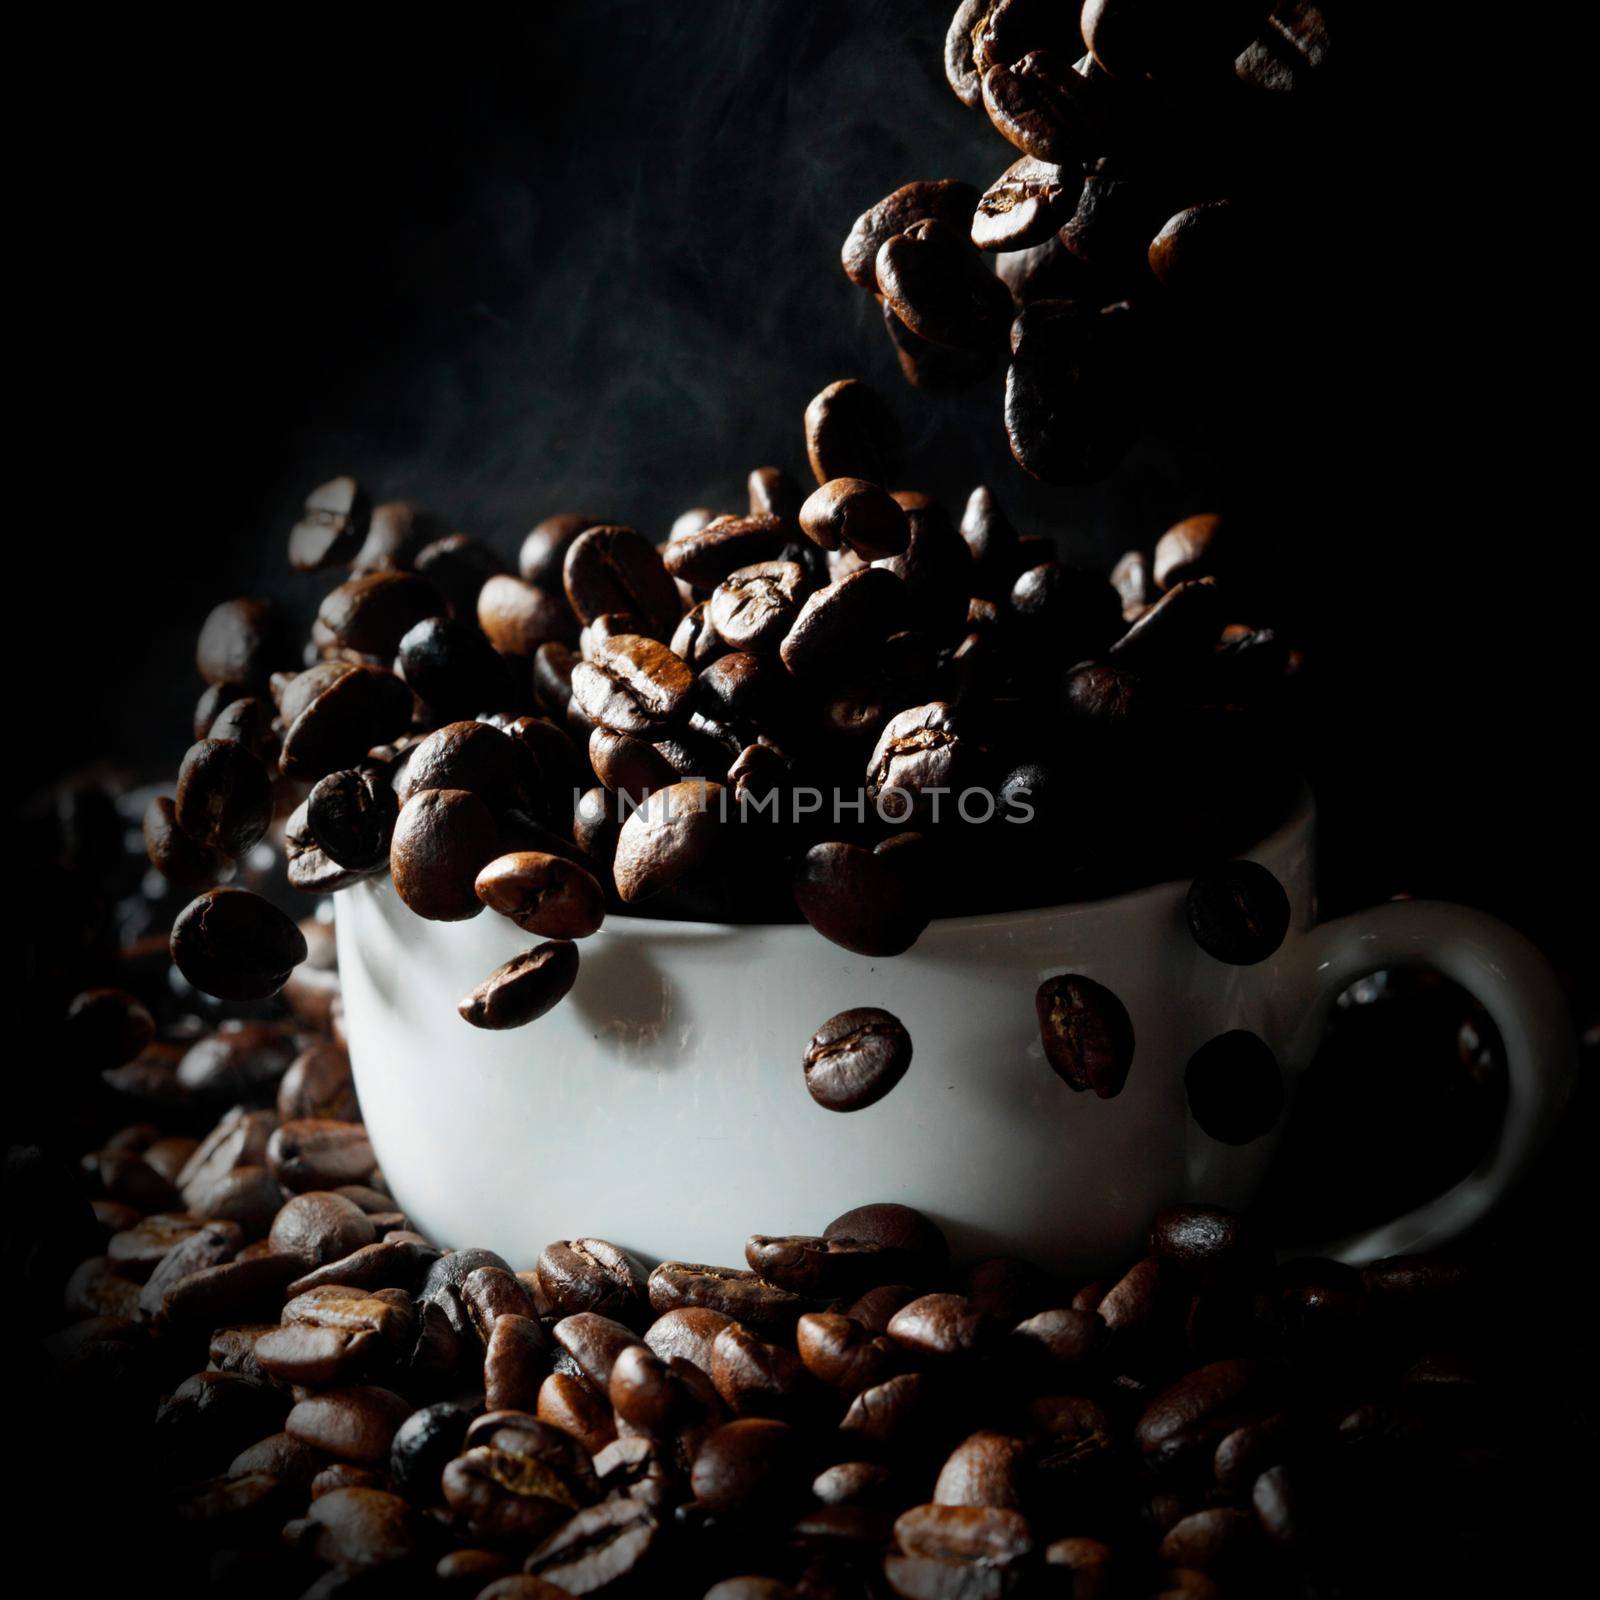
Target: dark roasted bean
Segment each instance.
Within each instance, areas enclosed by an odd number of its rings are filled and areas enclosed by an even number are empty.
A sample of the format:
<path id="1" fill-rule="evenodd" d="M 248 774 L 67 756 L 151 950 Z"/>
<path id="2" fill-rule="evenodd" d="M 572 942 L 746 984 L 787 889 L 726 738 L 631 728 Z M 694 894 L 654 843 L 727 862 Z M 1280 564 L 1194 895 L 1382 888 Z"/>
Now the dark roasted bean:
<path id="1" fill-rule="evenodd" d="M 1227 1144 L 1244 1144 L 1260 1137 L 1274 1128 L 1283 1111 L 1284 1093 L 1281 1072 L 1272 1051 L 1258 1036 L 1246 1030 L 1232 1030 L 1207 1042 L 1191 1056 L 1185 1072 L 1185 1086 L 1191 1115 L 1208 1136 Z"/>
<path id="2" fill-rule="evenodd" d="M 1076 1092 L 1092 1088 L 1100 1098 L 1113 1098 L 1124 1087 L 1135 1050 L 1134 1027 L 1125 1006 L 1108 988 L 1081 975 L 1067 974 L 1046 979 L 1035 996 L 1041 1043 L 1052 1070 Z"/>
<path id="3" fill-rule="evenodd" d="M 812 846 L 798 864 L 793 882 L 794 902 L 811 926 L 833 942 L 862 955 L 889 956 L 901 954 L 913 945 L 929 921 L 921 890 L 914 874 L 903 867 L 895 857 L 843 842 L 828 842 Z"/>
<path id="4" fill-rule="evenodd" d="M 702 780 L 674 783 L 652 794 L 620 827 L 612 870 L 619 895 L 626 903 L 644 899 L 670 886 L 712 858 L 721 830 L 725 790 L 721 784 Z"/>
<path id="5" fill-rule="evenodd" d="M 283 713 L 287 726 L 279 756 L 279 768 L 287 777 L 311 782 L 329 773 L 358 764 L 370 750 L 399 733 L 411 717 L 412 697 L 404 684 L 393 673 L 371 666 L 346 667 L 325 681 L 320 673 L 312 681 L 318 688 L 292 718 Z M 286 704 L 300 704 L 298 693 L 291 702 L 286 695 Z M 313 678 L 309 671 L 295 679 Z"/>
<path id="6" fill-rule="evenodd" d="M 499 853 L 499 834 L 490 810 L 477 795 L 462 789 L 437 789 L 419 792 L 405 802 L 394 825 L 389 860 L 395 891 L 411 911 L 430 920 L 455 921 L 477 916 L 484 908 L 473 888 L 478 873 Z"/>
<path id="7" fill-rule="evenodd" d="M 288 548 L 290 564 L 301 572 L 318 570 L 349 561 L 365 537 L 371 513 L 370 500 L 355 479 L 347 476 L 336 478 L 315 488 L 306 498 L 300 520 L 290 532 Z"/>
<path id="8" fill-rule="evenodd" d="M 400 639 L 396 668 L 408 686 L 436 716 L 446 720 L 473 715 L 485 709 L 511 703 L 513 696 L 511 677 L 504 662 L 489 640 L 468 620 L 434 617 L 422 620 Z"/>
<path id="9" fill-rule="evenodd" d="M 664 644 L 636 634 L 620 634 L 603 641 L 591 659 L 575 665 L 572 677 L 574 701 L 592 721 L 621 733 L 659 737 L 686 717 L 695 680 L 687 664 Z"/>
<path id="10" fill-rule="evenodd" d="M 979 350 L 999 345 L 1015 308 L 1009 292 L 974 249 L 968 230 L 931 219 L 912 224 L 907 230 L 886 240 L 878 253 L 875 270 L 878 291 L 899 318 L 915 335 L 935 345 Z"/>
<path id="11" fill-rule="evenodd" d="M 1065 165 L 1080 164 L 1092 154 L 1097 135 L 1089 111 L 1090 97 L 1086 80 L 1075 70 L 1065 55 L 1047 49 L 1032 51 L 1012 63 L 995 64 L 982 74 L 982 103 L 998 133 L 1025 155 L 1043 162 Z"/>
<path id="12" fill-rule="evenodd" d="M 761 1279 L 752 1272 L 692 1263 L 664 1262 L 651 1273 L 646 1287 L 651 1307 L 660 1315 L 688 1307 L 706 1307 L 760 1332 L 792 1329 L 805 1305 L 799 1296 Z"/>
<path id="13" fill-rule="evenodd" d="M 841 250 L 841 261 L 847 277 L 860 288 L 875 290 L 875 266 L 880 248 L 890 238 L 905 231 L 914 224 L 933 217 L 961 230 L 967 227 L 978 199 L 977 191 L 965 183 L 949 179 L 932 182 L 914 182 L 902 186 L 863 213 L 854 224 Z"/>
<path id="14" fill-rule="evenodd" d="M 311 1119 L 282 1125 L 271 1136 L 267 1146 L 267 1159 L 272 1173 L 284 1187 L 297 1193 L 333 1189 L 343 1184 L 365 1181 L 374 1168 L 373 1151 L 363 1124 Z"/>
<path id="15" fill-rule="evenodd" d="M 615 525 L 600 525 L 587 528 L 568 546 L 563 563 L 563 581 L 567 598 L 580 623 L 586 625 L 605 613 L 626 613 L 639 619 L 652 638 L 668 638 L 681 610 L 677 590 L 655 546 L 632 529 Z"/>
<path id="16" fill-rule="evenodd" d="M 903 510 L 882 487 L 858 478 L 838 477 L 819 487 L 806 500 L 800 511 L 800 523 L 809 538 L 824 550 L 851 549 L 869 561 L 905 550 L 911 532 Z"/>
<path id="17" fill-rule="evenodd" d="M 549 939 L 572 940 L 589 936 L 597 930 L 604 918 L 604 894 L 593 876 L 574 863 L 542 852 L 522 851 L 494 858 L 477 876 L 474 887 L 479 898 L 493 910 L 510 918 L 527 932 Z"/>
<path id="18" fill-rule="evenodd" d="M 641 1502 L 627 1498 L 613 1498 L 583 1509 L 540 1544 L 529 1557 L 524 1572 L 545 1580 L 553 1590 L 549 1600 L 560 1594 L 588 1594 L 625 1586 L 648 1575 L 663 1531 L 652 1512 Z M 536 1593 L 524 1600 L 546 1600 Z"/>
<path id="19" fill-rule="evenodd" d="M 1273 874 L 1255 861 L 1237 860 L 1206 869 L 1193 880 L 1185 900 L 1185 913 L 1191 933 L 1202 949 L 1218 960 L 1234 965 L 1252 965 L 1267 959 L 1279 948 L 1289 928 L 1291 909 L 1287 895 Z"/>
<path id="20" fill-rule="evenodd" d="M 604 1239 L 581 1238 L 555 1241 L 542 1251 L 537 1262 L 538 1281 L 553 1311 L 563 1317 L 587 1311 L 613 1318 L 630 1318 L 641 1313 L 644 1303 L 644 1273 L 632 1256 Z"/>
<path id="21" fill-rule="evenodd" d="M 185 907 L 174 923 L 170 939 L 171 958 L 185 978 L 202 992 L 230 1000 L 257 1000 L 266 998 L 280 991 L 294 967 L 307 956 L 306 939 L 292 920 L 262 897 L 242 888 L 217 888 L 206 891 Z"/>
<path id="22" fill-rule="evenodd" d="M 843 379 L 828 386 L 810 401 L 804 419 L 809 462 L 819 486 L 836 477 L 860 478 L 886 487 L 898 462 L 900 443 L 898 426 L 878 395 L 855 379 Z"/>
<path id="23" fill-rule="evenodd" d="M 564 998 L 576 980 L 579 962 L 576 944 L 563 940 L 549 940 L 511 959 L 496 970 L 457 1005 L 462 1018 L 475 1026 L 490 1029 L 518 1028 L 544 1015 Z"/>
<path id="24" fill-rule="evenodd" d="M 860 1110 L 878 1102 L 896 1086 L 910 1065 L 913 1044 L 904 1025 L 889 1012 L 869 1007 L 846 1011 L 829 1019 L 813 1036 L 803 1056 L 806 1086 L 813 1099 L 826 1109 L 845 1112 Z"/>

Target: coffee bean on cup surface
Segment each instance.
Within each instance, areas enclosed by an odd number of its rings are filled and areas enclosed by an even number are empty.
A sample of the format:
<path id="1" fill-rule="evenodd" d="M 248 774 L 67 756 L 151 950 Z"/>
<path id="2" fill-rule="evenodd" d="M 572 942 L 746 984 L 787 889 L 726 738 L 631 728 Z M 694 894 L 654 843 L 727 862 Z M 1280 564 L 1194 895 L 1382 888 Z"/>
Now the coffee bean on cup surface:
<path id="1" fill-rule="evenodd" d="M 1204 1132 L 1219 1142 L 1236 1145 L 1248 1143 L 1273 1129 L 1282 1113 L 1285 1098 L 1282 1077 L 1276 1058 L 1261 1038 L 1246 1030 L 1233 1030 L 1208 1041 L 1190 1057 L 1184 1076 L 1190 1112 Z"/>
<path id="2" fill-rule="evenodd" d="M 876 263 L 877 290 L 899 318 L 915 335 L 933 344 L 961 349 L 983 349 L 999 344 L 1014 309 L 1010 294 L 974 249 L 968 231 L 931 219 L 913 224 L 906 232 L 892 236 L 880 249 Z"/>
<path id="3" fill-rule="evenodd" d="M 344 475 L 318 486 L 307 496 L 299 522 L 291 530 L 288 547 L 290 564 L 299 571 L 313 571 L 347 562 L 365 537 L 371 513 L 370 500 L 355 479 Z"/>
<path id="4" fill-rule="evenodd" d="M 836 477 L 860 478 L 886 486 L 898 464 L 901 440 L 897 423 L 877 393 L 853 378 L 835 382 L 818 393 L 808 405 L 804 416 L 808 459 L 819 486 Z"/>
<path id="5" fill-rule="evenodd" d="M 725 789 L 721 784 L 704 780 L 690 780 L 670 785 L 655 792 L 622 823 L 612 869 L 619 895 L 627 902 L 644 899 L 668 887 L 711 858 L 721 832 Z"/>
<path id="6" fill-rule="evenodd" d="M 627 633 L 606 639 L 596 647 L 593 656 L 573 668 L 573 699 L 592 721 L 624 734 L 660 736 L 686 717 L 695 679 L 687 665 L 667 647 L 653 638 Z"/>
<path id="7" fill-rule="evenodd" d="M 482 868 L 475 881 L 475 893 L 491 909 L 510 918 L 526 931 L 547 939 L 575 940 L 596 932 L 604 917 L 604 894 L 594 876 L 573 862 L 537 851 L 521 851 L 497 857 Z"/>
<path id="8" fill-rule="evenodd" d="M 1091 1089 L 1101 1098 L 1112 1098 L 1122 1090 L 1132 1061 L 1135 1045 L 1133 1025 L 1126 1008 L 1112 991 L 1083 975 L 1064 974 L 1044 980 L 1035 996 L 1041 1043 L 1052 1070 L 1076 1092 Z"/>
<path id="9" fill-rule="evenodd" d="M 812 1098 L 826 1109 L 845 1112 L 863 1109 L 882 1099 L 897 1085 L 910 1065 L 913 1044 L 905 1027 L 892 1013 L 868 1006 L 842 1012 L 826 1021 L 813 1036 L 804 1054 L 805 1083 Z"/>
<path id="10" fill-rule="evenodd" d="M 577 947 L 569 941 L 552 940 L 520 954 L 498 968 L 457 1006 L 462 1018 L 475 1026 L 490 1029 L 520 1027 L 541 1017 L 563 999 L 576 980 L 579 961 Z"/>
<path id="11" fill-rule="evenodd" d="M 473 887 L 478 874 L 499 852 L 499 833 L 490 810 L 477 795 L 462 789 L 431 789 L 414 794 L 401 809 L 394 825 L 389 854 L 390 870 L 396 892 L 411 911 L 432 921 L 460 921 L 478 915 L 484 908 Z"/>
<path id="12" fill-rule="evenodd" d="M 244 889 L 227 887 L 208 890 L 185 907 L 173 924 L 170 940 L 172 959 L 184 977 L 203 993 L 230 1000 L 261 1000 L 278 992 L 307 953 L 306 940 L 295 922 L 262 897 Z"/>
<path id="13" fill-rule="evenodd" d="M 903 185 L 858 217 L 842 247 L 841 260 L 845 273 L 858 287 L 875 291 L 875 264 L 880 247 L 890 238 L 905 231 L 914 224 L 932 217 L 965 231 L 978 198 L 976 189 L 966 183 L 948 179 L 931 182 L 916 182 Z"/>
<path id="14" fill-rule="evenodd" d="M 603 525 L 587 529 L 568 546 L 563 565 L 563 580 L 567 598 L 580 623 L 586 625 L 605 613 L 625 613 L 639 618 L 653 638 L 669 637 L 681 610 L 677 589 L 655 546 L 633 529 L 616 525 Z"/>
<path id="15" fill-rule="evenodd" d="M 1074 210 L 1083 181 L 1078 169 L 1064 167 L 1025 156 L 1013 163 L 979 198 L 970 223 L 970 240 L 980 251 L 1008 251 L 1028 248 L 1054 236 Z"/>
<path id="16" fill-rule="evenodd" d="M 811 541 L 826 550 L 851 549 L 868 561 L 904 551 L 910 538 L 910 527 L 903 509 L 882 487 L 862 479 L 838 477 L 815 489 L 800 509 L 800 524 Z"/>
<path id="17" fill-rule="evenodd" d="M 1253 861 L 1239 860 L 1210 867 L 1193 879 L 1185 901 L 1185 916 L 1196 943 L 1213 958 L 1234 965 L 1253 965 L 1268 958 L 1279 948 L 1288 930 L 1292 910 L 1286 893 L 1270 870 Z"/>
<path id="18" fill-rule="evenodd" d="M 759 653 L 776 649 L 792 625 L 809 585 L 803 568 L 793 561 L 771 560 L 736 569 L 715 588 L 707 604 L 707 618 L 721 640 L 731 650 Z"/>

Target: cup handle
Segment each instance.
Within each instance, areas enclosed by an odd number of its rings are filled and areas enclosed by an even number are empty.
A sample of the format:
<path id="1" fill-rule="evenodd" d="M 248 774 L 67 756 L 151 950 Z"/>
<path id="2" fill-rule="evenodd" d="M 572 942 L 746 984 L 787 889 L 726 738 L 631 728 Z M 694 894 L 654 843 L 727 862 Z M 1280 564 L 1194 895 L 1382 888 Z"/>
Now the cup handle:
<path id="1" fill-rule="evenodd" d="M 1528 1170 L 1556 1127 L 1577 1079 L 1577 1043 L 1566 998 L 1551 968 L 1527 938 L 1486 913 L 1444 902 L 1394 901 L 1310 929 L 1295 954 L 1303 965 L 1299 1017 L 1290 1019 L 1291 1061 L 1308 1063 L 1324 1033 L 1335 998 L 1350 984 L 1383 968 L 1428 968 L 1464 986 L 1486 1009 L 1502 1035 L 1510 1081 L 1506 1115 L 1498 1141 L 1476 1169 L 1446 1191 L 1393 1220 L 1319 1247 L 1317 1253 L 1359 1265 L 1379 1257 L 1433 1248 L 1462 1233 L 1488 1214 Z"/>

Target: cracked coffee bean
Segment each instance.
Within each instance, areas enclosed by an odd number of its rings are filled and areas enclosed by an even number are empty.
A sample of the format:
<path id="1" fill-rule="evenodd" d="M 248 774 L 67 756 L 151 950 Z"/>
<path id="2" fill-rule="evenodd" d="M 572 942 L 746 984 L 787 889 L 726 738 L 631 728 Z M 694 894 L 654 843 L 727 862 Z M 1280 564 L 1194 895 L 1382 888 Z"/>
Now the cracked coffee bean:
<path id="1" fill-rule="evenodd" d="M 841 1112 L 859 1111 L 883 1099 L 902 1079 L 911 1062 L 912 1042 L 903 1024 L 889 1012 L 871 1007 L 848 1010 L 829 1019 L 813 1036 L 804 1054 L 805 1085 L 813 1100 L 826 1109 Z"/>

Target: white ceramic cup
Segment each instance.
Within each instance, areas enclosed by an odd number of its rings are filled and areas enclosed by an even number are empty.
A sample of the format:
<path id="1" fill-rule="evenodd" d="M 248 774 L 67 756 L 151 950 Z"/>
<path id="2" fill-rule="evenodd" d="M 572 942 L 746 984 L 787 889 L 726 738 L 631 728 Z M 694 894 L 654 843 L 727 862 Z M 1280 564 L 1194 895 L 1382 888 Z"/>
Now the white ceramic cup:
<path id="1" fill-rule="evenodd" d="M 1227 1029 L 1251 1029 L 1275 1051 L 1291 1096 L 1340 990 L 1375 969 L 1425 965 L 1458 981 L 1482 1001 L 1506 1040 L 1511 1094 L 1503 1134 L 1480 1168 L 1439 1197 L 1378 1229 L 1323 1247 L 1349 1261 L 1440 1244 L 1484 1215 L 1530 1163 L 1557 1119 L 1576 1075 L 1576 1048 L 1563 996 L 1545 962 L 1521 936 L 1482 913 L 1439 903 L 1395 902 L 1315 927 L 1312 804 L 1307 793 L 1285 823 L 1250 852 L 1289 892 L 1292 928 L 1277 953 L 1259 966 L 1225 966 L 1198 949 L 1183 918 L 1186 883 L 1166 883 L 1098 902 L 934 921 L 909 953 L 885 961 L 852 955 L 802 925 L 737 926 L 613 917 L 583 945 L 576 987 L 551 1013 L 523 1029 L 485 1033 L 461 1021 L 455 1004 L 490 972 L 534 940 L 493 912 L 453 925 L 414 917 L 383 878 L 337 896 L 338 950 L 350 1051 L 363 1110 L 385 1177 L 405 1212 L 436 1241 L 490 1247 L 523 1268 L 554 1238 L 604 1236 L 651 1262 L 667 1257 L 739 1266 L 749 1233 L 817 1233 L 836 1214 L 867 1201 L 904 1201 L 937 1219 L 958 1255 L 1019 1253 L 1061 1272 L 1090 1272 L 1139 1252 L 1151 1213 L 1185 1198 L 1244 1207 L 1262 1185 L 1279 1133 L 1236 1147 L 1210 1139 L 1187 1112 L 1183 1070 L 1196 1048 Z M 1048 975 L 1082 973 L 1115 991 L 1132 1016 L 1137 1046 L 1125 1090 L 1110 1101 L 1071 1091 L 1044 1061 L 1033 996 Z M 865 1004 L 889 1009 L 908 1026 L 915 1052 L 907 1075 L 882 1102 L 852 1114 L 831 1113 L 810 1100 L 800 1062 L 811 1033 L 833 1013 Z"/>

